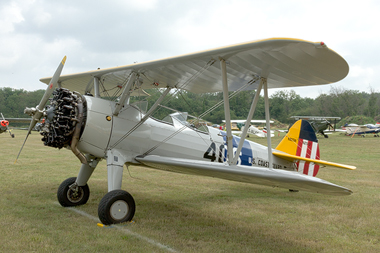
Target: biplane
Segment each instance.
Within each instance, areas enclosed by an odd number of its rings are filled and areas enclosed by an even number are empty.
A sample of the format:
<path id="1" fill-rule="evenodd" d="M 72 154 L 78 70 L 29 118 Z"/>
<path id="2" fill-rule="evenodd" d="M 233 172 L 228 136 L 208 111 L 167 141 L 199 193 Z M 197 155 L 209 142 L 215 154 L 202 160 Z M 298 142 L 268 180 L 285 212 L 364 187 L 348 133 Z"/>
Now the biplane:
<path id="1" fill-rule="evenodd" d="M 47 85 L 47 89 L 39 104 L 34 108 L 26 108 L 25 112 L 33 117 L 28 133 L 17 157 L 18 158 L 35 123 L 43 117 L 44 122 L 40 130 L 44 145 L 56 148 L 69 148 L 81 163 L 78 175 L 64 180 L 58 188 L 57 199 L 63 207 L 83 205 L 88 201 L 90 193 L 88 182 L 98 163 L 103 159 L 107 160 L 108 191 L 100 201 L 98 208 L 98 215 L 101 222 L 106 225 L 129 221 L 134 217 L 136 205 L 132 196 L 122 188 L 123 166 L 137 165 L 167 171 L 205 176 L 295 190 L 301 190 L 336 195 L 348 195 L 353 192 L 346 188 L 315 177 L 320 167 L 331 166 L 348 169 L 356 169 L 352 166 L 324 161 L 320 159 L 318 141 L 310 125 L 305 121 L 301 120 L 294 124 L 280 144 L 272 150 L 271 137 L 267 137 L 267 147 L 245 139 L 247 127 L 240 138 L 232 135 L 229 102 L 229 94 L 246 90 L 256 90 L 246 122 L 251 122 L 260 93 L 264 91 L 266 128 L 270 131 L 270 123 L 268 92 L 269 88 L 295 87 L 333 83 L 342 80 L 348 73 L 349 67 L 345 60 L 322 42 L 311 42 L 297 39 L 273 38 L 228 46 L 175 57 L 111 68 L 65 75 L 60 75 L 67 57 L 62 60 L 53 76 L 40 80 Z M 191 124 L 181 112 L 169 114 L 165 121 L 153 118 L 152 114 L 166 98 L 182 90 L 197 93 L 222 92 L 227 130 L 225 131 L 206 126 L 200 129 Z M 146 112 L 130 101 L 132 97 L 144 94 L 145 89 L 159 88 L 161 95 Z M 110 95 L 108 91 L 116 91 L 120 93 Z"/>
<path id="2" fill-rule="evenodd" d="M 31 118 L 4 118 L 3 114 L 1 113 L 2 120 L 1 118 L 0 121 L 0 134 L 4 132 L 8 131 L 11 137 L 14 138 L 15 136 L 16 135 L 12 134 L 10 129 L 9 128 L 9 124 L 10 122 L 17 123 L 29 123 L 31 122 Z"/>
<path id="3" fill-rule="evenodd" d="M 325 133 L 328 132 L 335 131 L 336 127 L 336 123 L 342 118 L 338 117 L 332 117 L 312 116 L 293 116 L 289 118 L 292 118 L 296 120 L 303 119 L 308 121 L 311 125 L 314 130 L 317 134 L 320 134 L 326 138 L 329 136 Z M 329 122 L 334 119 L 334 126 Z"/>

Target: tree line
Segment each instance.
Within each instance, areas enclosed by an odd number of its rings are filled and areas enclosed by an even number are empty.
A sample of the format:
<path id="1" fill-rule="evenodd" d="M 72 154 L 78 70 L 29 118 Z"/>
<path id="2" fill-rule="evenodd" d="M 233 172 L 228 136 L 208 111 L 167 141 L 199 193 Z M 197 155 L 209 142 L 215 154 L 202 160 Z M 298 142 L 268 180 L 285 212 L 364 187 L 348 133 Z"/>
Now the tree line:
<path id="1" fill-rule="evenodd" d="M 321 94 L 315 99 L 302 97 L 293 90 L 280 90 L 271 95 L 269 99 L 270 107 L 270 117 L 282 123 L 288 124 L 293 121 L 290 116 L 325 116 L 340 117 L 347 120 L 349 119 L 346 117 L 361 116 L 354 119 L 358 120 L 362 118 L 363 122 L 351 122 L 356 124 L 373 123 L 380 120 L 380 94 L 371 89 L 369 93 L 350 90 L 340 87 L 331 87 L 329 94 Z M 216 93 L 196 94 L 184 91 L 175 91 L 165 98 L 161 104 L 179 111 L 185 112 L 213 123 L 220 124 L 224 118 L 224 114 L 223 99 L 223 93 Z M 7 117 L 27 117 L 23 112 L 25 107 L 34 107 L 38 104 L 44 93 L 44 90 L 28 91 L 22 89 L 0 88 L 0 111 Z M 230 93 L 230 97 L 231 119 L 245 119 L 249 111 L 255 91 L 244 91 L 237 94 Z M 131 103 L 142 100 L 148 102 L 149 107 L 153 104 L 161 94 L 162 90 L 158 89 L 146 90 L 151 95 L 147 97 L 132 97 Z M 253 119 L 265 119 L 264 102 L 264 98 L 260 96 Z M 156 118 L 161 119 L 173 112 L 165 108 L 159 107 L 153 115 Z M 203 113 L 219 103 L 217 107 L 206 114 Z"/>

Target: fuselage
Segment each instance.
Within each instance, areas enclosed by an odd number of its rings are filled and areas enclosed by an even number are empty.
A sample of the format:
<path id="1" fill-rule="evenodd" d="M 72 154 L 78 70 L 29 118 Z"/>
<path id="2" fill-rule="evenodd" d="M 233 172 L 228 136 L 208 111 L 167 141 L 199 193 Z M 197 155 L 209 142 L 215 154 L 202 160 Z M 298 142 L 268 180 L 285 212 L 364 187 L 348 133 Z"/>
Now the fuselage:
<path id="1" fill-rule="evenodd" d="M 197 129 L 191 125 L 179 114 L 173 114 L 164 121 L 155 119 L 150 117 L 142 124 L 136 127 L 145 115 L 135 106 L 126 104 L 117 116 L 114 116 L 112 112 L 115 107 L 115 102 L 89 96 L 84 96 L 87 103 L 86 123 L 82 134 L 79 141 L 78 148 L 81 152 L 102 158 L 106 158 L 107 150 L 116 149 L 120 151 L 125 157 L 127 163 L 138 163 L 134 158 L 141 155 L 157 155 L 161 156 L 218 162 L 226 162 L 227 153 L 226 136 L 226 132 L 210 127 L 204 127 L 202 129 Z M 250 141 L 245 140 L 238 161 L 239 165 L 269 167 L 267 147 Z M 272 155 L 273 167 L 279 169 L 294 170 L 292 163 Z M 233 140 L 234 153 L 236 151 L 240 138 L 234 135 Z"/>

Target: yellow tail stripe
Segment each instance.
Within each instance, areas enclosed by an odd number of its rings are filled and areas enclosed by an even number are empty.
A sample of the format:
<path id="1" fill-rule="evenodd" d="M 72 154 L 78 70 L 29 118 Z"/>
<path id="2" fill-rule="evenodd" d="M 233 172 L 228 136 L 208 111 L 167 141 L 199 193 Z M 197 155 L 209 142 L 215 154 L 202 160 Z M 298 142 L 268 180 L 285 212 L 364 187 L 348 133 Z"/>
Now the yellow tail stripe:
<path id="1" fill-rule="evenodd" d="M 300 120 L 293 124 L 293 125 L 289 130 L 287 134 L 279 144 L 276 148 L 276 150 L 282 151 L 292 155 L 296 155 L 298 142 L 299 137 L 301 128 L 301 125 L 302 121 Z"/>

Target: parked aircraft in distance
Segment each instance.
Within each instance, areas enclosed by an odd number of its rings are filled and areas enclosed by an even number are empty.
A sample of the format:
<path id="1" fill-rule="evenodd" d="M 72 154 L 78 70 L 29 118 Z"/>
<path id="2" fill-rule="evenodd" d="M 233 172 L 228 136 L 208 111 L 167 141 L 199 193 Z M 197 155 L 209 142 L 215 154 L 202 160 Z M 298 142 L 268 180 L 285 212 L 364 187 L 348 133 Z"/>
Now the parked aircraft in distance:
<path id="1" fill-rule="evenodd" d="M 380 127 L 373 124 L 358 125 L 356 124 L 350 124 L 349 126 L 345 126 L 345 130 L 347 135 L 359 135 L 363 137 L 367 136 L 365 135 L 368 134 L 373 134 L 375 138 L 376 137 L 379 137 Z"/>
<path id="2" fill-rule="evenodd" d="M 246 123 L 246 120 L 231 120 L 231 127 L 232 133 L 238 136 L 242 136 L 241 135 Z M 253 125 L 249 124 L 249 127 L 247 133 L 247 137 L 250 137 L 250 135 L 255 135 L 259 137 L 267 137 L 267 130 L 265 126 L 262 130 L 260 129 L 259 129 Z M 266 120 L 252 120 L 249 122 L 256 124 L 266 124 Z M 271 130 L 271 137 L 275 136 L 274 135 L 274 131 Z M 270 123 L 273 123 L 273 121 L 270 121 Z M 225 120 L 222 121 L 225 122 Z"/>
<path id="3" fill-rule="evenodd" d="M 303 119 L 309 121 L 315 132 L 322 135 L 326 138 L 328 138 L 328 135 L 324 132 L 328 132 L 335 131 L 336 127 L 336 123 L 342 118 L 338 117 L 332 117 L 312 116 L 292 116 L 291 118 L 295 119 L 296 120 Z M 334 119 L 334 126 L 329 122 Z"/>
<path id="4" fill-rule="evenodd" d="M 2 120 L 0 120 L 0 134 L 4 132 L 8 131 L 11 137 L 14 138 L 15 136 L 16 135 L 12 134 L 10 129 L 9 128 L 9 124 L 10 122 L 17 123 L 29 123 L 31 122 L 31 118 L 4 118 L 3 114 L 1 113 Z"/>

